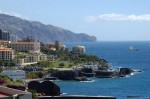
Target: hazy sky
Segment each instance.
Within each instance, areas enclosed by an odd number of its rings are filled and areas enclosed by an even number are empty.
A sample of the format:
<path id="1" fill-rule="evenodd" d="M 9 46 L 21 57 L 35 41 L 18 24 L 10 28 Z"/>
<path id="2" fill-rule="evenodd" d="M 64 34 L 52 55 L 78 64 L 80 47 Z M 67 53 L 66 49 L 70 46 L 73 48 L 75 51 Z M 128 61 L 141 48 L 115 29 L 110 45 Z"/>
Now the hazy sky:
<path id="1" fill-rule="evenodd" d="M 131 41 L 146 40 L 150 40 L 150 0 L 0 0 L 0 13 L 3 13 L 16 16 L 30 20 L 39 21 L 45 24 L 50 24 L 70 30 L 77 33 L 87 33 L 87 34 L 96 36 L 99 41 L 123 41 L 127 40 Z"/>

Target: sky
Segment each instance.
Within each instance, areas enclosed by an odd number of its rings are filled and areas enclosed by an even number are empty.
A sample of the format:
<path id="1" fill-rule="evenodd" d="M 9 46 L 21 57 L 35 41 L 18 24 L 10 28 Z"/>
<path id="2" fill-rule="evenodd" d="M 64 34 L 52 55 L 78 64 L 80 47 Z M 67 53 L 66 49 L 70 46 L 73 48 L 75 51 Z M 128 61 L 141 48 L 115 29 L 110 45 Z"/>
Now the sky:
<path id="1" fill-rule="evenodd" d="M 25 19 L 33 21 L 37 21 L 41 22 L 45 24 L 49 24 L 67 29 L 72 31 L 76 33 L 84 33 L 97 37 L 98 42 L 99 41 L 150 41 L 150 0 L 0 0 L 0 13 L 16 16 Z"/>

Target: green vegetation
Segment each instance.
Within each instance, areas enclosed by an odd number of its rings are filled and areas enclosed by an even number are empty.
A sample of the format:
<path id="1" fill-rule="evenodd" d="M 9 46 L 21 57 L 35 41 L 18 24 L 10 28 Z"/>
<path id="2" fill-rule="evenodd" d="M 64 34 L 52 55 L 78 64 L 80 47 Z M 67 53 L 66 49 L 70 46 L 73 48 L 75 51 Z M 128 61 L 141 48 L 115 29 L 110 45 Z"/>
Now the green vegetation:
<path id="1" fill-rule="evenodd" d="M 23 86 L 24 84 L 25 83 L 21 80 L 19 80 L 13 81 L 13 79 L 6 75 L 1 75 L 0 73 L 0 80 L 2 81 L 3 79 L 4 83 L 2 84 L 9 85 L 15 85 L 20 86 L 18 85 Z"/>
<path id="2" fill-rule="evenodd" d="M 67 48 L 64 49 L 63 47 L 59 46 L 59 42 L 55 42 L 56 51 L 49 50 L 51 49 L 49 47 L 45 48 L 42 47 L 41 51 L 46 54 L 50 55 L 54 55 L 55 57 L 57 54 L 58 59 L 56 60 L 48 59 L 50 60 L 46 61 L 38 62 L 38 65 L 40 65 L 46 68 L 68 68 L 79 65 L 86 64 L 96 64 L 102 66 L 108 66 L 108 62 L 107 61 L 103 59 L 99 59 L 97 56 L 93 55 L 79 54 L 80 55 L 73 54 L 70 52 L 69 52 Z"/>
<path id="3" fill-rule="evenodd" d="M 43 77 L 43 73 L 41 72 L 30 72 L 29 74 L 28 72 L 27 78 L 29 79 L 33 79 L 42 78 Z"/>
<path id="4" fill-rule="evenodd" d="M 108 64 L 105 60 L 101 59 L 100 60 L 97 56 L 91 55 L 85 55 L 87 54 L 79 55 L 75 55 L 71 54 L 67 56 L 62 56 L 58 59 L 60 60 L 49 61 L 48 59 L 48 61 L 44 61 L 38 62 L 38 65 L 40 65 L 46 68 L 68 68 L 79 65 L 86 64 L 97 64 L 101 66 L 108 66 Z"/>
<path id="5" fill-rule="evenodd" d="M 54 61 L 42 61 L 37 63 L 37 64 L 42 66 L 46 68 L 69 68 L 70 66 L 74 66 L 75 64 L 71 62 L 67 61 L 56 60 Z"/>
<path id="6" fill-rule="evenodd" d="M 36 91 L 34 90 L 29 90 L 27 91 L 32 93 L 32 99 L 38 99 L 38 95 Z"/>
<path id="7" fill-rule="evenodd" d="M 0 66 L 12 66 L 10 67 L 15 66 L 15 62 L 11 60 L 8 61 L 4 60 L 6 61 L 0 61 Z"/>

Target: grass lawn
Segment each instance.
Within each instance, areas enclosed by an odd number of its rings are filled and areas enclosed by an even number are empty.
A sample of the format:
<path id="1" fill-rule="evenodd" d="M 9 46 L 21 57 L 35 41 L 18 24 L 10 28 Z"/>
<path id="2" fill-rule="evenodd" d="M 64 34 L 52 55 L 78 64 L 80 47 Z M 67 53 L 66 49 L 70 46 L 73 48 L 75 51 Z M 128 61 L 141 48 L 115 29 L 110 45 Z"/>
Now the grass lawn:
<path id="1" fill-rule="evenodd" d="M 61 68 L 59 67 L 63 68 L 61 67 L 65 68 L 68 68 L 74 66 L 74 63 L 65 61 L 53 61 L 52 63 L 51 61 L 51 66 L 53 66 L 55 68 Z"/>

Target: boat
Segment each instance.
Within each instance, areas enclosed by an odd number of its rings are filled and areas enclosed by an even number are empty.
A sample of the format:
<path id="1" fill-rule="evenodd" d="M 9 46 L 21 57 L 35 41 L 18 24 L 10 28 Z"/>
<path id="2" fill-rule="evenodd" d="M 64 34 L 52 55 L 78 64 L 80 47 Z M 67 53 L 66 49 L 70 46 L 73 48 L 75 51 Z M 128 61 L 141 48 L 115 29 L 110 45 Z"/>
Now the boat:
<path id="1" fill-rule="evenodd" d="M 130 46 L 129 49 L 131 51 L 139 51 L 139 49 L 135 48 L 132 46 Z"/>

